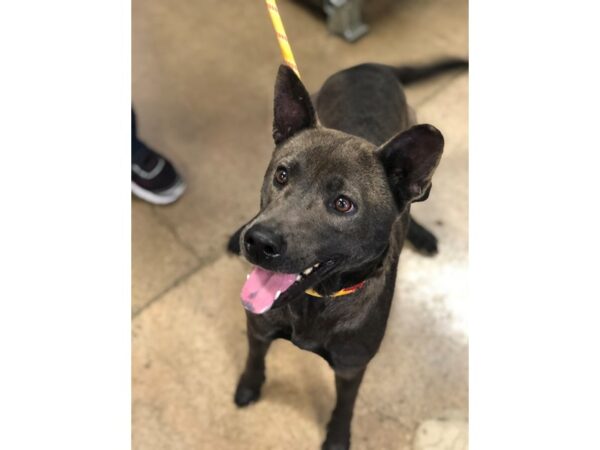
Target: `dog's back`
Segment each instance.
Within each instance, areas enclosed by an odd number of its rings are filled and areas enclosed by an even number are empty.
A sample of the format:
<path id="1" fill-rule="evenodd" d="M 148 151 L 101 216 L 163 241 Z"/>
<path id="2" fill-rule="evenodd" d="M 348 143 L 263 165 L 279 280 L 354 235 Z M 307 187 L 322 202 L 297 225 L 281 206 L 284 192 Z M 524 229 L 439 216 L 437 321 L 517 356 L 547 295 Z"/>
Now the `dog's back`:
<path id="1" fill-rule="evenodd" d="M 447 71 L 468 68 L 467 60 L 450 58 L 419 67 L 408 66 L 396 67 L 373 63 L 361 64 L 335 73 L 326 80 L 316 97 L 315 105 L 321 125 L 361 137 L 379 146 L 396 134 L 416 123 L 414 113 L 408 105 L 403 89 L 404 86 L 426 79 Z"/>
<path id="2" fill-rule="evenodd" d="M 319 92 L 316 103 L 317 114 L 322 125 L 361 137 L 379 146 L 393 136 L 411 125 L 406 98 L 393 68 L 379 64 L 362 64 L 339 72 L 328 78 Z"/>

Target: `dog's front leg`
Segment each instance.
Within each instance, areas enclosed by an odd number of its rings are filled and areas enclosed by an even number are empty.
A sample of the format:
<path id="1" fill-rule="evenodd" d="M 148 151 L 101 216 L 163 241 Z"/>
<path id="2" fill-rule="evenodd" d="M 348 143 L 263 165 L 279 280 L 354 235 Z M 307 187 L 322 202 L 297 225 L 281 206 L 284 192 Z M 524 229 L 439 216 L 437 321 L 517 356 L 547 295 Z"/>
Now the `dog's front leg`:
<path id="1" fill-rule="evenodd" d="M 337 400 L 336 405 L 327 428 L 327 434 L 325 442 L 323 443 L 322 450 L 346 450 L 350 448 L 350 429 L 354 406 L 358 392 L 366 367 L 340 370 L 336 368 L 335 375 Z"/>
<path id="2" fill-rule="evenodd" d="M 265 357 L 272 341 L 262 339 L 254 335 L 249 326 L 247 333 L 249 348 L 245 369 L 240 378 L 236 390 L 234 400 L 238 406 L 243 407 L 257 400 L 260 396 L 261 387 L 265 380 Z"/>

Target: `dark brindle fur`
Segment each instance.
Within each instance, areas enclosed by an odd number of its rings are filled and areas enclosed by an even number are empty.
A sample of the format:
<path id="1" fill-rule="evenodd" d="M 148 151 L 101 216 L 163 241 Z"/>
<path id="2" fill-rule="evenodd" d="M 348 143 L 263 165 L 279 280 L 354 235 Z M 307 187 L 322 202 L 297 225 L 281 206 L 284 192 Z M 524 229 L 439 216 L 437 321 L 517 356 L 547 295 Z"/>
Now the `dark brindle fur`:
<path id="1" fill-rule="evenodd" d="M 421 68 L 396 68 L 375 64 L 364 64 L 336 73 L 326 81 L 314 99 L 316 110 L 304 86 L 291 69 L 281 65 L 276 80 L 273 136 L 276 146 L 262 186 L 260 212 L 231 238 L 229 249 L 242 255 L 252 263 L 274 272 L 298 273 L 318 262 L 320 266 L 312 274 L 286 290 L 266 313 L 259 315 L 247 312 L 248 359 L 235 393 L 235 404 L 244 406 L 258 399 L 265 376 L 265 356 L 273 339 L 282 338 L 323 357 L 335 371 L 337 402 L 329 423 L 323 449 L 347 449 L 350 445 L 350 425 L 356 396 L 367 365 L 376 353 L 383 338 L 393 296 L 399 255 L 406 237 L 419 250 L 432 255 L 438 250 L 435 236 L 410 218 L 410 204 L 428 198 L 433 173 L 441 158 L 444 141 L 441 133 L 431 125 L 415 125 L 414 115 L 407 104 L 402 85 L 451 69 L 467 67 L 465 60 L 451 60 Z M 331 298 L 327 295 L 365 280 L 364 287 L 345 297 Z M 340 194 L 350 199 L 354 208 L 342 214 L 332 206 Z M 283 185 L 274 180 L 277 169 L 282 167 L 287 171 L 287 182 Z M 303 292 L 311 286 L 324 298 L 311 297 Z"/>

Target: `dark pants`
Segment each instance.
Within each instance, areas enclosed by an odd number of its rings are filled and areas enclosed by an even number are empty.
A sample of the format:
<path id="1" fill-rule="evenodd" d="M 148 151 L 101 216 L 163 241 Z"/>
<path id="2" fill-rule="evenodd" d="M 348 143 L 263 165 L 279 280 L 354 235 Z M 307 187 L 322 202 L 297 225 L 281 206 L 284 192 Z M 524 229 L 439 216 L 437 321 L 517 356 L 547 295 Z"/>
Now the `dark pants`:
<path id="1" fill-rule="evenodd" d="M 143 157 L 145 146 L 138 138 L 137 133 L 137 129 L 136 118 L 135 113 L 132 106 L 131 114 L 132 112 L 131 131 L 131 136 L 132 144 L 131 142 L 132 154 L 132 162 L 140 161 L 138 160 Z"/>

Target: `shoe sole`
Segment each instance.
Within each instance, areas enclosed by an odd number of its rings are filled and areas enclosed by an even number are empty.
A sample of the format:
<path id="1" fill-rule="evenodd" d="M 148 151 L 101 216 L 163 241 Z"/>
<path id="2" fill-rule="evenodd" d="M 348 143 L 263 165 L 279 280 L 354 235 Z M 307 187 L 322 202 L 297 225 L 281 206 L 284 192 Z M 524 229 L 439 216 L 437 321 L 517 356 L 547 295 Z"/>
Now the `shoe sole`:
<path id="1" fill-rule="evenodd" d="M 165 205 L 173 203 L 180 198 L 186 189 L 186 185 L 182 180 L 178 180 L 175 185 L 168 189 L 157 194 L 147 190 L 132 182 L 132 193 L 139 198 L 153 204 L 160 205 Z"/>

